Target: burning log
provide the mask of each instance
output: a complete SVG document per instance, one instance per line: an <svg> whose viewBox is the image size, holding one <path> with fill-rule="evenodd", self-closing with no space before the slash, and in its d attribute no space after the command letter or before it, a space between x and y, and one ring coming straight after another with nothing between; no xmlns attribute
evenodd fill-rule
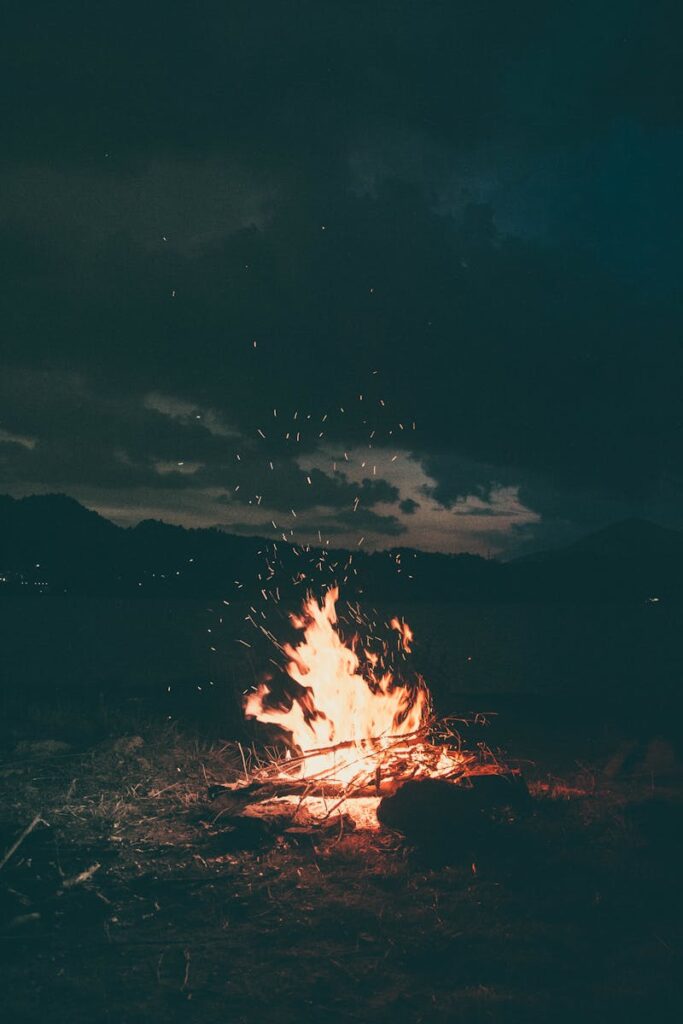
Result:
<svg viewBox="0 0 683 1024"><path fill-rule="evenodd" d="M358 747L347 742L339 745L339 750L324 750L322 754L343 756L346 769L352 763L348 758L351 745L357 760L355 776L341 781L329 767L314 774L306 769L308 757L318 760L321 751L306 752L295 758L273 759L257 766L246 777L235 782L211 786L207 796L220 807L219 813L288 816L293 820L312 817L325 824L335 815L348 814L359 827L377 828L380 823L393 827L388 820L382 821L376 814L378 806L397 795L406 787L437 783L450 789L476 788L479 794L494 793L495 781L505 770L485 746L472 753L452 744L452 730L444 724L433 724L411 737L399 737L392 744L376 745L366 743ZM510 796L512 783L508 783L505 794Z"/></svg>

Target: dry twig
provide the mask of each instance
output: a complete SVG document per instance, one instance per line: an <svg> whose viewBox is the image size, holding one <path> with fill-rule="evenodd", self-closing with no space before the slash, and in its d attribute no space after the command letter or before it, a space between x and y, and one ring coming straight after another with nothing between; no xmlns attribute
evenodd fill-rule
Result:
<svg viewBox="0 0 683 1024"><path fill-rule="evenodd" d="M9 848L0 862L0 870L2 870L22 843L40 822L47 824L41 817L42 812L38 812L30 823L22 832L14 843Z"/></svg>
<svg viewBox="0 0 683 1024"><path fill-rule="evenodd" d="M101 866L97 861L89 867L75 876L64 880L62 883L62 888L65 889L71 888L84 883L90 881Z"/></svg>

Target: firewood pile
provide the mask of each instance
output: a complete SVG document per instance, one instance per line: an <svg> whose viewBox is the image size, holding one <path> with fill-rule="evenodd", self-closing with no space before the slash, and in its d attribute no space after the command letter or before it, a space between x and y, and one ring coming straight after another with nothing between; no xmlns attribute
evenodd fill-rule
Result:
<svg viewBox="0 0 683 1024"><path fill-rule="evenodd" d="M259 817L273 815L325 826L336 816L346 814L360 827L378 828L377 809L380 801L392 796L407 783L436 781L470 789L474 778L485 776L517 777L519 773L505 764L482 742L470 751L463 746L456 726L461 720L431 721L411 735L343 743L310 751L280 753L271 749L260 755L255 750L243 751L243 774L238 780L209 787L209 797L220 801L226 812L243 813Z"/></svg>

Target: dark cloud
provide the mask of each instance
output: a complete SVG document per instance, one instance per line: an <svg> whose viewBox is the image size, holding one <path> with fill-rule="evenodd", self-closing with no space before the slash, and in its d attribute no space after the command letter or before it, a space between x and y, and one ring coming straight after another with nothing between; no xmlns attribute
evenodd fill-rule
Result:
<svg viewBox="0 0 683 1024"><path fill-rule="evenodd" d="M355 512L346 510L323 523L322 530L325 534L344 534L357 537L362 533L373 534L383 537L396 537L406 532L406 527L400 522L396 516L380 514L370 509L359 509Z"/></svg>
<svg viewBox="0 0 683 1024"><path fill-rule="evenodd" d="M326 506L341 510L360 504L365 508L381 502L395 503L399 496L397 489L381 479L364 479L358 484L352 483L341 471L328 475L317 469L303 470L294 462L273 462L273 471L270 470L270 463L261 456L257 461L235 463L228 471L222 466L209 472L199 471L196 482L200 484L224 483L228 473L235 482L231 492L218 498L218 502L243 503L252 503L255 497L261 497L264 505L277 510L289 512L293 507L297 512L319 506Z"/></svg>
<svg viewBox="0 0 683 1024"><path fill-rule="evenodd" d="M453 453L441 450L423 455L421 461L426 474L436 482L432 485L428 484L423 486L423 493L445 508L452 509L458 501L474 496L484 501L489 501L494 487L515 482L516 476L515 470L472 461Z"/></svg>
<svg viewBox="0 0 683 1024"><path fill-rule="evenodd" d="M412 515L420 508L420 504L416 501L410 498L408 498L399 502L399 508L405 515Z"/></svg>
<svg viewBox="0 0 683 1024"><path fill-rule="evenodd" d="M342 542L358 546L365 540L364 534L373 539L372 548L376 539L394 538L406 532L406 528L395 516L376 513L369 508L355 512L343 511L333 515L323 514L316 517L315 522L297 530L297 538L315 543L328 538L343 538ZM221 522L218 527L232 533L249 536L260 536L270 538L283 536L289 540L296 539L289 532L293 527L292 519L285 523L268 520L260 517L251 522L238 520Z"/></svg>
<svg viewBox="0 0 683 1024"><path fill-rule="evenodd" d="M136 503L205 511L223 521L226 503L242 511L260 494L271 512L319 510L328 532L360 528L361 512L377 535L431 527L458 550L464 538L449 539L443 516L492 518L501 487L542 520L509 527L498 547L543 543L628 513L682 521L681 309L677 291L683 229L676 168L683 150L673 3L597 8L586 0L567 8L542 2L417 5L403 0L391 5L211 3L190 18L182 6L152 4L129 18L85 5L38 4L14 11L0 72L6 111L0 190L3 346L0 391L0 478L7 489L62 488L131 509ZM367 450L367 479L330 467L305 470L323 448ZM395 481L381 459L396 450L408 454L430 479L417 491Z"/></svg>
<svg viewBox="0 0 683 1024"><path fill-rule="evenodd" d="M292 9L273 0L238 3L210 3L190 19L183 4L150 5L143 9L73 4L65 11L46 1L14 9L5 26L4 93L23 91L23 109L9 104L5 119L6 145L9 153L66 154L92 152L93 143L107 144L114 160L121 149L174 147L194 151L229 141L238 152L259 140L269 154L301 161L363 129L367 135L404 126L462 145L507 127L541 143L550 137L592 134L615 116L633 115L648 123L680 123L680 108L674 99L681 69L672 31L678 9L672 0L647 7L635 1L598 7L586 0L564 7L528 0L513 6L497 0L484 0L476 5L417 5L410 0L398 0L389 6L355 4L342 8L331 0L305 0Z"/></svg>

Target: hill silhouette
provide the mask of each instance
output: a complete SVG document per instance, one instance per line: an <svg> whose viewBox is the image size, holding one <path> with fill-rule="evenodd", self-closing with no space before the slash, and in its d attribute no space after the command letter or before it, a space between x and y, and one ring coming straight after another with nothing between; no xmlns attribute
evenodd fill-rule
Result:
<svg viewBox="0 0 683 1024"><path fill-rule="evenodd" d="M616 560L646 559L652 562L683 556L683 532L663 527L643 519L629 518L618 522L581 538L566 546L525 556L523 561L547 562L568 559L594 558Z"/></svg>
<svg viewBox="0 0 683 1024"><path fill-rule="evenodd" d="M683 568L683 532L663 527L642 519L633 518L623 520L588 535L566 546L530 555L512 564L521 593L534 585L552 599L560 599L564 596L587 599L605 596L629 599L635 597L647 600L680 599L683 595L681 576Z"/></svg>
<svg viewBox="0 0 683 1024"><path fill-rule="evenodd" d="M80 593L144 596L241 598L250 601L263 588L278 588L279 594L297 596L307 587L319 588L335 580L343 585L345 595L380 601L397 598L421 601L522 601L681 600L683 596L683 532L634 519L616 523L566 546L504 563L467 554L455 555L427 553L407 548L371 553L309 548L264 539L232 535L218 528L191 529L147 519L134 527L122 528L63 494L21 497L0 496L0 593Z"/></svg>

